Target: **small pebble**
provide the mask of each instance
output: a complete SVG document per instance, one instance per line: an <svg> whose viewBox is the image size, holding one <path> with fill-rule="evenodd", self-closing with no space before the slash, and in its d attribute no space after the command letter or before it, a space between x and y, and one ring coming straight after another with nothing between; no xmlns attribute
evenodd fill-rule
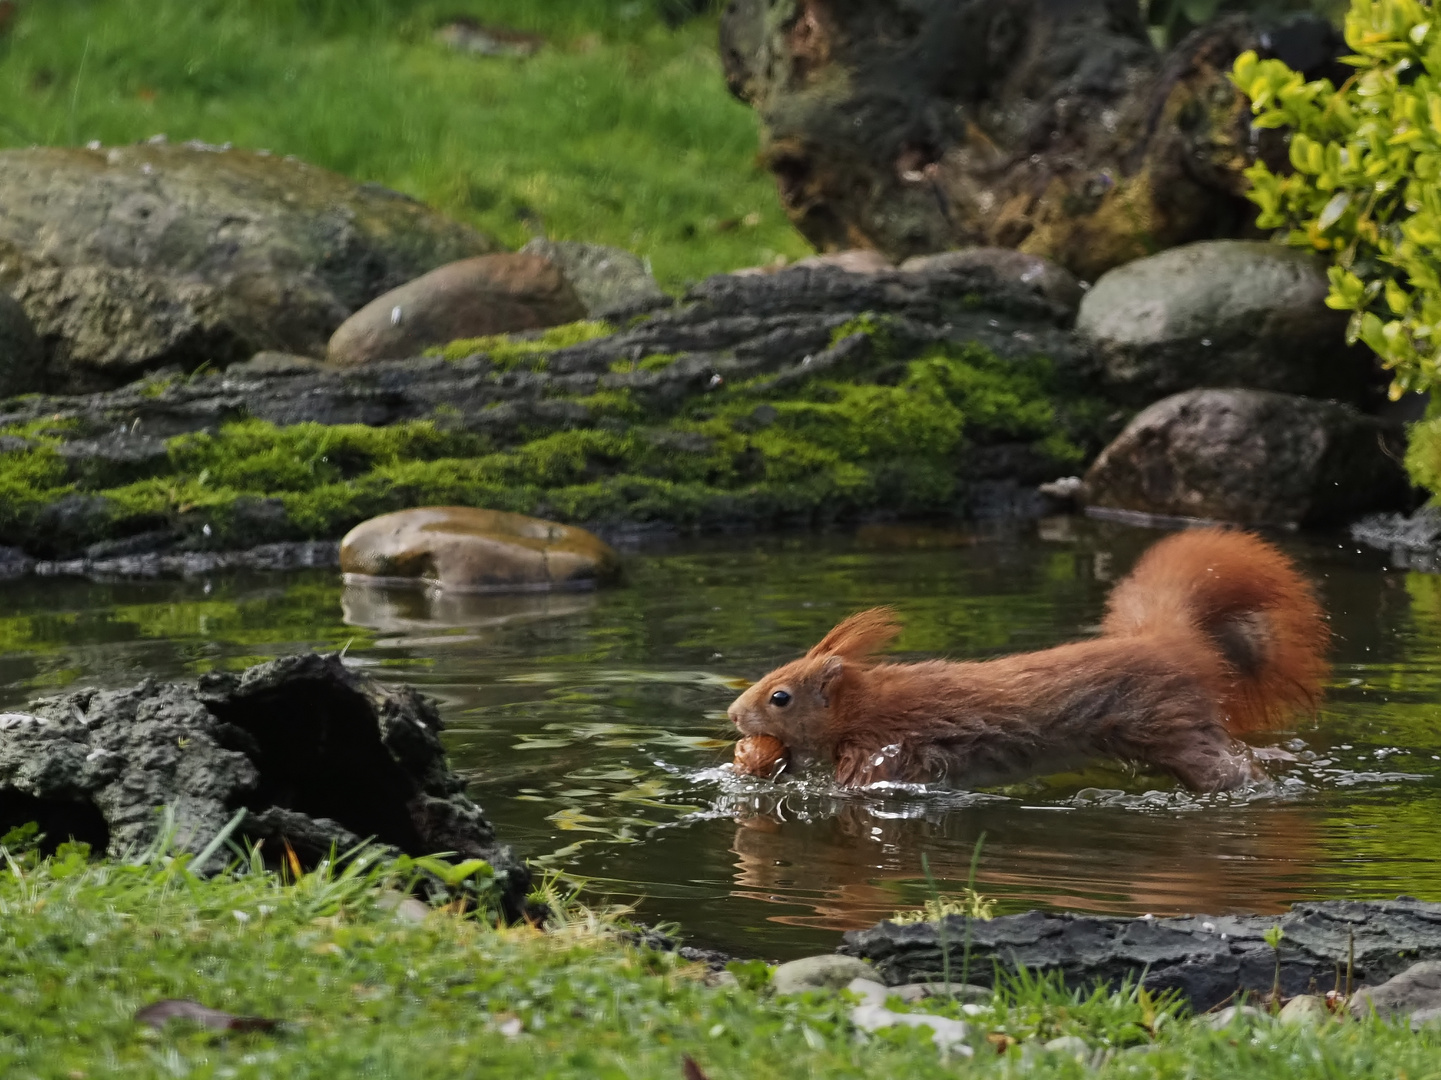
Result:
<svg viewBox="0 0 1441 1080"><path fill-rule="evenodd" d="M974 1050L963 1042L969 1031L968 1025L961 1021L922 1013L897 1013L878 1005L865 1004L856 1006L852 1011L851 1018L854 1025L864 1031L872 1032L896 1025L931 1028L933 1043L944 1052L956 1052L968 1057L972 1056Z"/></svg>
<svg viewBox="0 0 1441 1080"><path fill-rule="evenodd" d="M1292 1026L1311 1027L1318 1026L1331 1017L1325 999L1317 995L1300 995L1287 1002L1278 1015L1278 1021L1283 1024Z"/></svg>
<svg viewBox="0 0 1441 1080"><path fill-rule="evenodd" d="M1206 1022L1214 1029L1221 1030L1230 1026L1239 1018L1243 1018L1249 1021L1254 1021L1263 1018L1265 1014L1255 1007L1243 1005L1239 1006L1232 1005L1206 1018Z"/></svg>

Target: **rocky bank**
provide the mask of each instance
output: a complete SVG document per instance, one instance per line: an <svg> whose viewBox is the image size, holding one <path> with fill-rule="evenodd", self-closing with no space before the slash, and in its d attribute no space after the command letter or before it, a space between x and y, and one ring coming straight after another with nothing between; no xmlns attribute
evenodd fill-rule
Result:
<svg viewBox="0 0 1441 1080"><path fill-rule="evenodd" d="M635 255L591 245L540 241L515 254L405 198L287 160L219 147L155 144L107 149L3 151L0 166L0 374L0 410L0 572L167 572L200 566L329 564L332 542L365 519L417 506L460 505L525 514L598 530L770 528L858 520L1044 513L1078 498L1105 511L1289 527L1410 509L1414 501L1399 461L1400 422L1376 415L1384 381L1366 352L1345 346L1319 259L1272 244L1223 240L1190 245L1120 265L1087 289L1063 268L1036 254L986 246L917 257L894 267L876 250L820 256L790 270L716 275L673 299L659 290Z"/></svg>

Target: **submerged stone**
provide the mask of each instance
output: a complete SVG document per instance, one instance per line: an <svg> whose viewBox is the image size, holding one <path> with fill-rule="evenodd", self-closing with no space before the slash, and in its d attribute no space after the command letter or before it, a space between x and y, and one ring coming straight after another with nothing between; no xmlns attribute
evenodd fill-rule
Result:
<svg viewBox="0 0 1441 1080"><path fill-rule="evenodd" d="M341 542L340 564L348 583L409 581L455 591L500 591L586 588L615 581L621 568L615 550L585 529L512 513L466 507L422 507L376 517L352 529Z"/></svg>

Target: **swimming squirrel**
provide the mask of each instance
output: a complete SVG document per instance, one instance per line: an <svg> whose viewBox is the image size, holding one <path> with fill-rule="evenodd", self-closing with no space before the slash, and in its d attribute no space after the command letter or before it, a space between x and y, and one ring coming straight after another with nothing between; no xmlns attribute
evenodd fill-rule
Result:
<svg viewBox="0 0 1441 1080"><path fill-rule="evenodd" d="M875 608L849 617L803 657L766 675L737 698L727 712L743 737L736 747L736 770L764 776L817 761L834 766L837 782L850 787L879 782L944 782L975 787L1060 771L1100 758L1124 759L1168 772L1194 791L1223 791L1264 776L1240 735L1281 725L1298 712L1315 710L1327 672L1328 627L1312 590L1282 553L1253 534L1212 528L1177 533L1153 545L1111 593L1099 638L980 662L880 663L873 656L901 631L891 608Z"/></svg>

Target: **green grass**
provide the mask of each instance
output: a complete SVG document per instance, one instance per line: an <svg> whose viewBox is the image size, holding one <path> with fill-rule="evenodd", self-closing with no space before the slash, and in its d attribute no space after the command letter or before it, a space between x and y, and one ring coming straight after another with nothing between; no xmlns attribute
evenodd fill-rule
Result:
<svg viewBox="0 0 1441 1080"><path fill-rule="evenodd" d="M756 124L749 109L728 96L719 69L714 18L697 19L671 31L656 16L656 0L28 0L0 49L0 146L133 142L163 131L173 140L199 139L292 154L353 177L403 190L518 247L534 234L618 245L650 258L661 282L672 287L714 272L806 254L809 248L783 217L771 178L756 165ZM548 45L531 58L476 58L456 53L432 37L446 17L461 15L544 35Z"/></svg>
<svg viewBox="0 0 1441 1080"><path fill-rule="evenodd" d="M157 853L130 863L87 861L82 851L63 848L50 860L10 857L0 876L0 1072L12 1078L171 1077L525 1077L677 1080L687 1054L714 1080L726 1078L1015 1076L1314 1078L1404 1076L1411 1080L1441 1077L1441 1038L1372 1022L1329 1024L1318 1030L1287 1029L1265 1020L1218 1032L1188 1019L1175 1004L1124 988L1072 993L1041 977L1007 979L989 1010L972 1018L972 1062L943 1061L925 1031L889 1030L866 1036L850 1026L846 999L818 994L770 997L760 965L744 965L742 986L708 988L698 966L617 939L622 923L567 906L555 929L509 928L435 908L419 922L395 910L396 890L414 877L415 865L368 859L344 869L324 865L292 883L244 861L220 877L202 881L180 860ZM281 1020L272 1033L217 1033L180 1020L156 1032L133 1019L138 1008L170 998L190 999L230 1013ZM1074 1035L1105 1062L1094 1072L1071 1055L1043 1050L1046 1039ZM958 1017L956 1004L928 1007Z"/></svg>

